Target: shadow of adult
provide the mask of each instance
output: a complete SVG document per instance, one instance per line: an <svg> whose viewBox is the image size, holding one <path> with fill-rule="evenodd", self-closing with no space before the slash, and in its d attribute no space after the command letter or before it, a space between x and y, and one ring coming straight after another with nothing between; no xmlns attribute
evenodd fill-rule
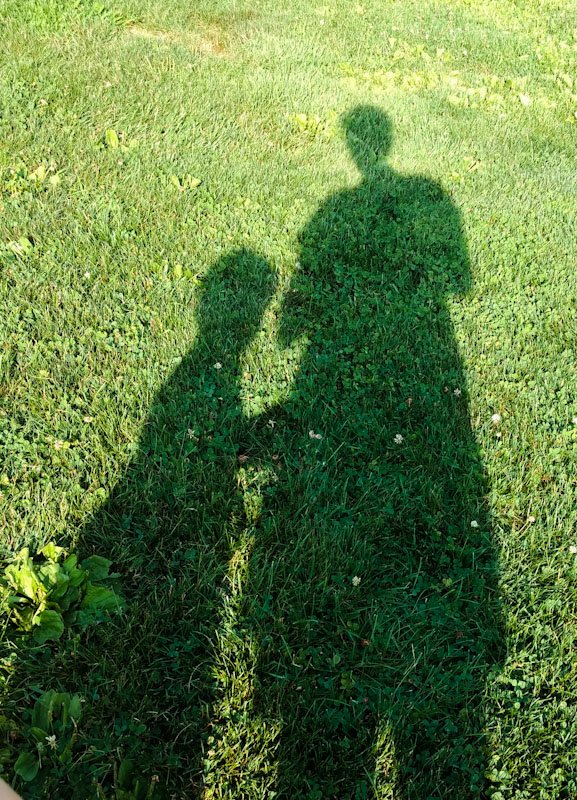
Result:
<svg viewBox="0 0 577 800"><path fill-rule="evenodd" d="M281 797L335 798L388 797L405 800L486 797L485 684L488 671L499 663L502 639L496 584L496 553L491 540L484 471L469 420L466 381L446 301L450 294L466 292L471 280L460 214L441 188L429 179L399 175L384 162L392 139L389 119L375 107L358 107L343 119L348 146L362 176L358 185L335 194L324 203L302 232L300 267L287 294L281 323L284 342L304 337L308 347L288 403L270 413L284 474L272 489L251 562L252 597L269 608L268 621L255 605L256 633L262 645L259 668L260 693L257 707L281 720L278 790Z"/></svg>

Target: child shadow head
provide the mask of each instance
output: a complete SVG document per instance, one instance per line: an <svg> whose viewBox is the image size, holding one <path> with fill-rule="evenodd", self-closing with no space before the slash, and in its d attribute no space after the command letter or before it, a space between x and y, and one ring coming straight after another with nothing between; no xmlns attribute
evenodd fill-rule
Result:
<svg viewBox="0 0 577 800"><path fill-rule="evenodd" d="M229 365L238 360L258 330L264 313L274 294L276 282L274 272L266 261L247 249L240 249L225 256L212 267L203 281L199 296L197 310L198 338L186 361L204 357L213 358L219 363L226 359Z"/></svg>
<svg viewBox="0 0 577 800"><path fill-rule="evenodd" d="M140 445L141 455L154 452L158 447L159 437L181 439L189 429L204 430L208 418L214 426L219 422L229 427L233 422L237 428L243 416L239 398L239 363L261 325L264 313L275 293L276 281L274 271L266 261L247 249L240 249L223 257L212 266L199 287L196 311L197 334L193 345L155 397ZM146 469L146 458L141 459Z"/></svg>

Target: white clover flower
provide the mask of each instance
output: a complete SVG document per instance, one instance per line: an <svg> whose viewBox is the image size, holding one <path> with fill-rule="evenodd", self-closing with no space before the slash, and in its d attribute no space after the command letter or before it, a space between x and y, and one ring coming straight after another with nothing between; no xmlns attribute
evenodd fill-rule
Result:
<svg viewBox="0 0 577 800"><path fill-rule="evenodd" d="M354 587L358 587L360 585L361 581L361 577L357 576L354 576L352 579L352 584Z"/></svg>
<svg viewBox="0 0 577 800"><path fill-rule="evenodd" d="M569 552L572 554L577 554L577 546L573 545L572 544L569 548Z"/></svg>
<svg viewBox="0 0 577 800"><path fill-rule="evenodd" d="M461 396L462 392L460 388L455 388L453 392L454 395L458 397Z"/></svg>
<svg viewBox="0 0 577 800"><path fill-rule="evenodd" d="M471 527L474 528L478 528L479 526L479 524L477 520L472 520L470 524Z"/></svg>
<svg viewBox="0 0 577 800"><path fill-rule="evenodd" d="M396 434L394 438L394 442L397 444L400 444L404 441L404 437L399 433L397 434Z"/></svg>
<svg viewBox="0 0 577 800"><path fill-rule="evenodd" d="M500 414L496 413L492 415L491 420L493 424L497 425L501 422L502 418Z"/></svg>
<svg viewBox="0 0 577 800"><path fill-rule="evenodd" d="M572 423L575 425L577 425L577 416L574 416L572 419Z"/></svg>
<svg viewBox="0 0 577 800"><path fill-rule="evenodd" d="M57 744L56 737L53 733L53 735L47 736L46 735L45 740L48 746L49 747L54 750L57 748Z"/></svg>
<svg viewBox="0 0 577 800"><path fill-rule="evenodd" d="M222 363L218 362L216 362L213 366L214 369L219 370L222 368Z"/></svg>
<svg viewBox="0 0 577 800"><path fill-rule="evenodd" d="M310 430L308 434L311 439L314 439L318 440L322 439L322 435L318 433L315 433L314 430Z"/></svg>
<svg viewBox="0 0 577 800"><path fill-rule="evenodd" d="M534 515L530 515L528 518L528 522L532 524L533 523L537 520L536 519Z"/></svg>

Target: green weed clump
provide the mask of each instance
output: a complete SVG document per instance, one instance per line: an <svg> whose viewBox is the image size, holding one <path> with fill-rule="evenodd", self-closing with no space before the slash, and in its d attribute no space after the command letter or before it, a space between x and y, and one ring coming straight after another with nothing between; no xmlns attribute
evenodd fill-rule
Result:
<svg viewBox="0 0 577 800"><path fill-rule="evenodd" d="M67 555L65 549L50 542L40 550L38 556L43 558L36 561L29 555L29 548L23 548L6 568L0 582L0 609L7 619L19 631L32 634L35 641L40 644L60 638L67 627L77 626L81 629L96 620L100 612L119 611L122 607L122 602L114 590L103 585L100 581L110 579L109 570L112 562L100 556L90 556L79 565L76 554Z"/></svg>

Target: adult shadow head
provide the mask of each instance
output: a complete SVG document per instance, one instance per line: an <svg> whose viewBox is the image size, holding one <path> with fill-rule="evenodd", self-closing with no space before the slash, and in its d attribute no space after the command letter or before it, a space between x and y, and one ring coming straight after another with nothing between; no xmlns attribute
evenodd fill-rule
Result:
<svg viewBox="0 0 577 800"><path fill-rule="evenodd" d="M469 419L467 384L447 301L470 286L469 263L460 213L440 186L427 178L403 176L384 161L392 140L390 120L375 107L358 107L343 117L347 146L362 175L359 183L327 198L302 232L300 264L283 309L282 335L309 342L290 400L275 414L287 475L275 491L273 536L263 536L252 560L256 596L258 576L275 576L275 607L283 624L265 632L261 668L262 700L282 722L279 769L280 796L324 797L481 798L485 791L484 697L487 674L500 660L502 634L496 586L496 553L492 542L483 466Z"/></svg>
<svg viewBox="0 0 577 800"><path fill-rule="evenodd" d="M242 250L228 255L213 266L199 288L196 313L197 333L193 345L156 395L133 458L102 509L80 531L78 546L80 554L107 553L122 574L122 590L127 600L125 613L90 632L88 647L77 655L76 672L98 700L98 717L113 723L124 756L136 758L143 752L159 776L160 791L197 783L200 771L200 744L214 685L212 647L222 603L220 592L230 553L226 527L237 512L240 500L235 478L239 450L250 447L253 424L243 412L239 391L244 353L261 325L263 314L275 291L274 275L268 263L251 252ZM102 735L113 748L115 734L106 730Z"/></svg>

